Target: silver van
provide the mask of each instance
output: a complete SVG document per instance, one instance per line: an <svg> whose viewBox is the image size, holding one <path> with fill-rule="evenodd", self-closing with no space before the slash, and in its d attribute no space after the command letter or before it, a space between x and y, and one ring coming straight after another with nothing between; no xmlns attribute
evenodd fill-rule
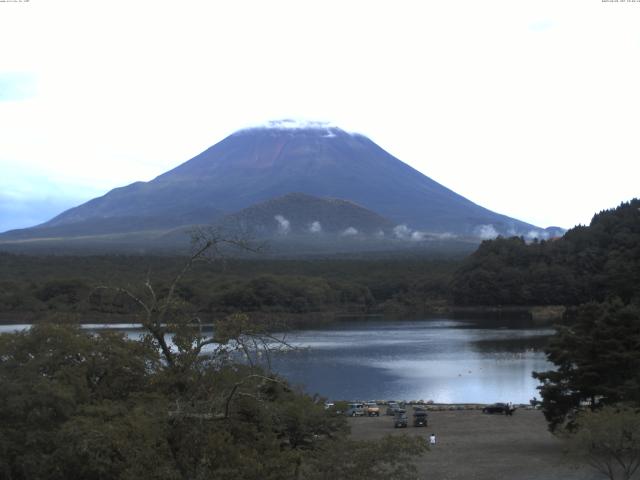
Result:
<svg viewBox="0 0 640 480"><path fill-rule="evenodd" d="M357 416L364 416L365 414L365 407L363 403L352 403L350 404L349 404L348 408L345 413L345 415L354 417Z"/></svg>

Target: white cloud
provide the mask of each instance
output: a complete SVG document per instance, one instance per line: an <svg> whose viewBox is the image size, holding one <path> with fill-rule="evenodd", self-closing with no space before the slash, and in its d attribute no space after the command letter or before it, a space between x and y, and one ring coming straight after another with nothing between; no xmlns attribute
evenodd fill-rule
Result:
<svg viewBox="0 0 640 480"><path fill-rule="evenodd" d="M411 240L414 241L422 241L426 239L426 235L425 232L415 231L411 233Z"/></svg>
<svg viewBox="0 0 640 480"><path fill-rule="evenodd" d="M261 127L290 130L307 129L328 129L338 126L328 121L324 121L304 119L296 118L297 119L289 118L287 119L269 120L269 121L256 125L256 127Z"/></svg>
<svg viewBox="0 0 640 480"><path fill-rule="evenodd" d="M532 240L536 238L540 240L545 240L549 238L549 233L543 230L531 230L525 235L525 239Z"/></svg>
<svg viewBox="0 0 640 480"><path fill-rule="evenodd" d="M446 232L444 233L439 233L431 234L433 237L442 240L457 238L459 236L450 232Z"/></svg>
<svg viewBox="0 0 640 480"><path fill-rule="evenodd" d="M312 233L318 233L322 232L322 227L320 222L318 221L313 221L309 226L309 231Z"/></svg>
<svg viewBox="0 0 640 480"><path fill-rule="evenodd" d="M346 236L353 236L358 234L359 233L357 229L353 227L348 227L348 228L344 230L341 234L341 235Z"/></svg>
<svg viewBox="0 0 640 480"><path fill-rule="evenodd" d="M412 231L411 229L406 226L408 225L401 224L403 225L398 225L393 228L393 232L397 239L406 239L410 238Z"/></svg>
<svg viewBox="0 0 640 480"><path fill-rule="evenodd" d="M274 219L277 221L278 225L278 233L283 235L287 235L290 231L290 221L288 220L283 216L279 214L274 216Z"/></svg>
<svg viewBox="0 0 640 480"><path fill-rule="evenodd" d="M493 225L489 224L485 225L478 225L474 230L474 235L484 240L488 239L492 239L497 238L499 234Z"/></svg>

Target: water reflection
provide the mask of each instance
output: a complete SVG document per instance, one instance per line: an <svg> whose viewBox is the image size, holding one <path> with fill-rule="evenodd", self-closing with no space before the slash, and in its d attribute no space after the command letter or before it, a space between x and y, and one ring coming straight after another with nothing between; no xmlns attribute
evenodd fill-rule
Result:
<svg viewBox="0 0 640 480"><path fill-rule="evenodd" d="M486 403L498 401L526 402L538 393L536 389L537 383L531 376L532 370L545 370L551 368L541 349L553 330L536 328L530 325L506 326L502 324L492 324L488 327L477 322L439 319L435 320L393 322L347 322L331 328L295 332L289 335L289 341L295 345L312 347L307 350L277 354L272 362L273 368L294 383L298 383L311 393L317 392L332 399L377 399L432 400L436 402L475 402Z"/></svg>
<svg viewBox="0 0 640 480"><path fill-rule="evenodd" d="M497 401L524 403L534 396L539 396L531 371L551 369L552 365L547 362L542 350L552 330L539 328L524 321L516 322L431 319L411 321L346 321L321 329L294 331L285 335L286 341L298 349L273 354L271 361L272 368L293 383L302 386L308 393L317 393L332 399L365 399L432 400L436 402L467 402L489 403ZM82 327L92 331L110 329L124 332L132 339L139 339L143 333L141 324L87 324ZM28 329L29 324L0 326L0 333Z"/></svg>

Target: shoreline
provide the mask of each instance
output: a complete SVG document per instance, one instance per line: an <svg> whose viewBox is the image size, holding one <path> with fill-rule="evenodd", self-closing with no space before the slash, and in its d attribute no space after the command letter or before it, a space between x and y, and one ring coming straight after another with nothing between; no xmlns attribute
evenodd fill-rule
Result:
<svg viewBox="0 0 640 480"><path fill-rule="evenodd" d="M395 321L439 318L441 316L449 316L455 320L473 320L530 321L539 326L552 325L561 321L566 307L557 305L537 306L451 306L433 310L396 312L377 310L367 312L355 311L321 311L301 313L256 311L243 313L251 317L263 319L278 325L283 325L290 329L301 329L338 324L345 321L358 319L376 321ZM139 313L64 312L42 311L0 311L0 325L32 324L50 321L60 323L101 324L135 323L140 317ZM199 315L206 324L233 314L230 312L215 312Z"/></svg>
<svg viewBox="0 0 640 480"><path fill-rule="evenodd" d="M437 412L440 411L470 411L481 410L485 407L494 403L466 402L440 403L432 403L417 401L408 401L410 402L387 400L374 401L379 406L387 406L391 403L396 403L404 408L409 407L415 409L417 407L421 410ZM541 410L528 403L512 403L512 406L518 410ZM361 401L341 400L330 402L333 403L366 403Z"/></svg>
<svg viewBox="0 0 640 480"><path fill-rule="evenodd" d="M427 427L414 427L410 420L408 428L395 428L392 416L368 417L349 417L348 422L351 429L351 437L355 440L367 440L380 439L387 435L420 436L426 443L431 433L436 434L437 444L430 447L429 451L415 459L417 478L431 478L445 480L595 480L603 478L590 469L582 459L570 456L565 453L563 441L549 432L542 412L538 410L518 410L511 416L496 414L484 414L476 410L429 411Z"/></svg>

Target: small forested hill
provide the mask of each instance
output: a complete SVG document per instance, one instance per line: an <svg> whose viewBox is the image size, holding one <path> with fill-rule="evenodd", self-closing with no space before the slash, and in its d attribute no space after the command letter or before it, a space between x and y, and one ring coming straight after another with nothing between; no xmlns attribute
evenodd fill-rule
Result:
<svg viewBox="0 0 640 480"><path fill-rule="evenodd" d="M640 301L640 199L634 199L614 209L603 211L594 216L589 226L578 226L568 231L562 238L552 241L527 243L521 238L501 238L483 242L475 253L468 258L456 273L452 285L454 303L461 305L542 305L555 304L576 305L591 301L602 301L611 297L618 297L625 303Z"/></svg>
<svg viewBox="0 0 640 480"><path fill-rule="evenodd" d="M359 233L384 235L390 233L395 224L374 212L349 201L332 198L322 198L299 193L292 193L257 204L225 217L222 222L229 229L239 226L244 230L248 229L259 236L286 235L290 233L320 235L324 233L350 235Z"/></svg>

